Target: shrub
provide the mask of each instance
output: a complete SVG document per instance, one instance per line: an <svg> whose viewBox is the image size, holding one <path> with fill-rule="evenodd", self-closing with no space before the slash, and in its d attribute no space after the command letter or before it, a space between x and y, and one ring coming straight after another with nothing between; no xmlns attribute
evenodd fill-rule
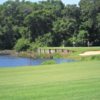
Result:
<svg viewBox="0 0 100 100"><path fill-rule="evenodd" d="M57 63L53 60L49 60L44 62L43 61L42 65L50 65L55 64Z"/></svg>
<svg viewBox="0 0 100 100"><path fill-rule="evenodd" d="M53 56L53 58L62 58L62 55L59 53L54 53Z"/></svg>
<svg viewBox="0 0 100 100"><path fill-rule="evenodd" d="M31 45L30 49L35 51L40 47L46 47L51 46L52 42L52 37L51 33L46 33L48 34L45 34L42 36L37 37L34 42L31 43Z"/></svg>
<svg viewBox="0 0 100 100"><path fill-rule="evenodd" d="M18 40L14 48L16 51L25 51L30 47L30 43L29 40L22 38Z"/></svg>

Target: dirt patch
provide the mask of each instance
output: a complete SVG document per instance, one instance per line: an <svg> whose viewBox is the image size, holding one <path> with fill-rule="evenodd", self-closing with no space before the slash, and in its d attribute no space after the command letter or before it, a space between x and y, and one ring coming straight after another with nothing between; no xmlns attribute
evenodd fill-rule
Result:
<svg viewBox="0 0 100 100"><path fill-rule="evenodd" d="M86 52L85 52L81 54L78 55L82 56L86 56L95 55L100 55L100 51L88 51Z"/></svg>

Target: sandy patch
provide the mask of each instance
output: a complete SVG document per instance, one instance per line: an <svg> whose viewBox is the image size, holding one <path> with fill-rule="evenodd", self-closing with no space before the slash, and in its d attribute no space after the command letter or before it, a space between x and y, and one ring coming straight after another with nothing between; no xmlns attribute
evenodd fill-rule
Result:
<svg viewBox="0 0 100 100"><path fill-rule="evenodd" d="M88 51L86 52L85 52L81 54L78 55L82 56L86 56L95 55L100 55L100 51Z"/></svg>

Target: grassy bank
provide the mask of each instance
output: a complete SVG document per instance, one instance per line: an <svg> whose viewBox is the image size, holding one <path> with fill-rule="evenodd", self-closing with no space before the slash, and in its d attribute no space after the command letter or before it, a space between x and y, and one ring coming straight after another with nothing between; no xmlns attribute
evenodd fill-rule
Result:
<svg viewBox="0 0 100 100"><path fill-rule="evenodd" d="M63 49L61 48L71 51L68 53L63 54L65 53L57 53L49 55L47 54L43 54L39 55L39 57L46 58L46 57L49 58L47 57L60 58L65 58L79 60L84 61L91 60L89 61L94 60L100 60L100 55L90 56L88 56L84 57L86 56L83 57L79 55L79 54L83 53L87 51L100 51L100 47L45 47L41 49Z"/></svg>
<svg viewBox="0 0 100 100"><path fill-rule="evenodd" d="M90 61L86 62L77 62L65 64L55 65L49 65L34 67L26 67L8 68L0 68L0 100L100 100L100 61Z"/></svg>

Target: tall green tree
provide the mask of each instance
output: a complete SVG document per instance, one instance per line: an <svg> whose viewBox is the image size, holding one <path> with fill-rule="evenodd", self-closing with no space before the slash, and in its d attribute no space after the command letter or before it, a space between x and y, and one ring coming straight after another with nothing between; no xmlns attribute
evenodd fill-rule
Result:
<svg viewBox="0 0 100 100"><path fill-rule="evenodd" d="M55 46L59 46L63 44L63 41L66 41L66 45L70 45L67 43L69 38L70 38L75 34L75 30L77 26L76 20L72 19L68 19L62 18L64 19L59 19L55 22L54 22L53 26L54 38L54 44Z"/></svg>
<svg viewBox="0 0 100 100"><path fill-rule="evenodd" d="M98 27L97 29L98 24L96 23L98 23L97 18L97 16L100 11L100 1L98 0L81 0L80 2L81 16L80 15L81 21L80 30L83 29L83 30L87 30L88 32L88 38L89 42L93 45L95 45L99 44L99 41L100 43L98 36L99 38L100 34L98 31Z"/></svg>

